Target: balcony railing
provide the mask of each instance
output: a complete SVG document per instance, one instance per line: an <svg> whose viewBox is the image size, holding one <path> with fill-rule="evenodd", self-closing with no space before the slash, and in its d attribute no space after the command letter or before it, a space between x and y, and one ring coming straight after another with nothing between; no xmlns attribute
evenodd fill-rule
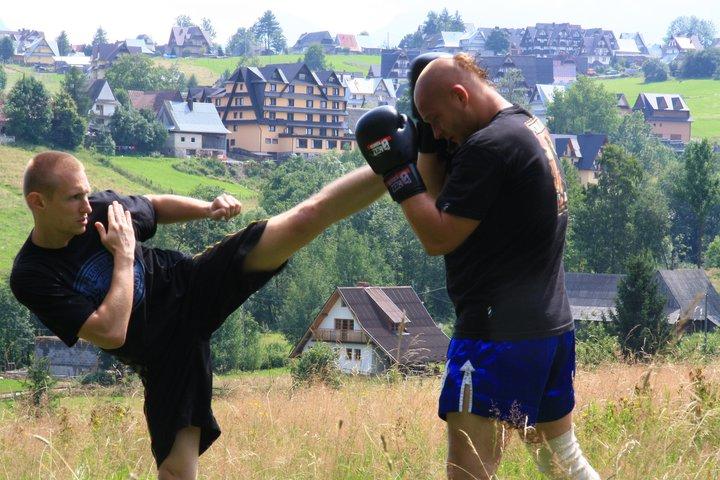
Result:
<svg viewBox="0 0 720 480"><path fill-rule="evenodd" d="M317 329L313 331L313 338L318 341L337 342L360 343L368 343L369 338L363 331L357 330L346 330L324 329Z"/></svg>

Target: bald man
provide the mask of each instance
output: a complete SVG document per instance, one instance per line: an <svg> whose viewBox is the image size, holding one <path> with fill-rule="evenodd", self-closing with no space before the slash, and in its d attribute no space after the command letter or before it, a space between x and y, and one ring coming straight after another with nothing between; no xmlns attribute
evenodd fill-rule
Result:
<svg viewBox="0 0 720 480"><path fill-rule="evenodd" d="M361 150L376 172L381 174L428 254L444 255L448 293L454 304L457 317L439 402L439 416L448 423L448 477L452 479L491 479L500 462L508 428L519 429L541 471L553 479L596 480L600 478L582 454L573 432L573 426L575 351L574 326L564 285L563 253L568 216L565 184L549 133L543 124L524 109L505 100L488 81L485 74L466 53L447 58L425 53L412 63L410 83L415 109L420 117L417 163L402 147L409 137L402 115L379 109L358 123L357 135ZM437 155L431 142L445 140L457 146L449 160ZM392 130L403 125L403 136L382 129ZM398 119L383 120L394 114Z"/></svg>
<svg viewBox="0 0 720 480"><path fill-rule="evenodd" d="M14 261L10 282L14 295L69 347L81 337L120 359L139 373L145 389L145 413L160 479L195 479L199 457L221 434L211 409L212 382L209 338L226 318L282 268L290 256L333 223L368 205L385 192L382 184L368 167L360 168L329 184L318 193L282 214L251 224L192 258L176 252L149 248L140 244L154 235L158 223L172 223L208 218L217 220L232 218L241 212L240 202L225 193L211 202L173 195L124 196L111 191L92 193L82 164L69 153L51 151L38 154L29 162L24 175L23 193L34 220L34 227Z"/></svg>

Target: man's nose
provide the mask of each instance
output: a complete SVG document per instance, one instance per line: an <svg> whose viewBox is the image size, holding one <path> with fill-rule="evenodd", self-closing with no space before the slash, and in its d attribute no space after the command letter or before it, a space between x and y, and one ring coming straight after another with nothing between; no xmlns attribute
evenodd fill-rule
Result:
<svg viewBox="0 0 720 480"><path fill-rule="evenodd" d="M82 207L82 211L89 214L90 213L92 212L92 208L88 198L86 198L83 203Z"/></svg>

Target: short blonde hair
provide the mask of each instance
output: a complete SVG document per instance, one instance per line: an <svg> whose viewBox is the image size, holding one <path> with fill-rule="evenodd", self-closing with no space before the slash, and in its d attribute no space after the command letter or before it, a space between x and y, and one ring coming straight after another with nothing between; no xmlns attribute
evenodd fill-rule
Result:
<svg viewBox="0 0 720 480"><path fill-rule="evenodd" d="M489 83L487 72L486 70L477 65L473 57L466 53L458 53L453 56L454 62L463 70L470 73L475 75L480 79L487 83Z"/></svg>
<svg viewBox="0 0 720 480"><path fill-rule="evenodd" d="M82 163L69 153L58 151L47 151L38 154L29 161L24 173L23 184L23 195L26 196L32 192L38 192L51 197L59 184L56 172L61 168L74 168L83 169Z"/></svg>

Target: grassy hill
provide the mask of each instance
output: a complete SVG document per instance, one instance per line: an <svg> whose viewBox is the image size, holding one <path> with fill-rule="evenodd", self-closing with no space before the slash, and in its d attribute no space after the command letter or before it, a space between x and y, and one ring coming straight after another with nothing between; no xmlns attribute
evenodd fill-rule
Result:
<svg viewBox="0 0 720 480"><path fill-rule="evenodd" d="M7 82L5 88L5 92L8 92L15 84L21 78L26 75L31 76L42 82L51 94L53 94L59 91L61 87L62 74L52 73L43 73L34 71L32 68L9 64L0 67L4 69L7 76Z"/></svg>
<svg viewBox="0 0 720 480"><path fill-rule="evenodd" d="M175 64L188 77L194 73L200 85L212 85L225 70L234 71L242 57L213 58L203 57L197 58L189 57L175 59L155 58L155 63L167 68ZM336 71L357 72L365 74L371 65L380 63L380 55L326 55L326 60L330 68ZM303 54L260 56L256 57L257 63L261 66L278 63L293 63L303 59Z"/></svg>
<svg viewBox="0 0 720 480"><path fill-rule="evenodd" d="M611 93L624 93L629 103L633 105L639 93L676 93L681 95L688 104L694 121L692 127L692 138L699 138L705 137L720 141L720 81L710 79L674 80L646 84L642 77L632 77L604 80L600 80Z"/></svg>
<svg viewBox="0 0 720 480"><path fill-rule="evenodd" d="M121 193L168 193L187 194L199 185L211 185L218 186L242 200L248 209L256 205L256 191L238 183L227 182L176 171L171 165L179 159L160 159L141 157L108 157L109 166L87 151L80 151L75 154L84 164L93 190L113 189ZM0 145L0 230L2 237L0 244L0 276L7 274L11 268L12 260L29 233L32 223L32 218L24 203L21 186L23 170L27 162L40 148L33 150Z"/></svg>

